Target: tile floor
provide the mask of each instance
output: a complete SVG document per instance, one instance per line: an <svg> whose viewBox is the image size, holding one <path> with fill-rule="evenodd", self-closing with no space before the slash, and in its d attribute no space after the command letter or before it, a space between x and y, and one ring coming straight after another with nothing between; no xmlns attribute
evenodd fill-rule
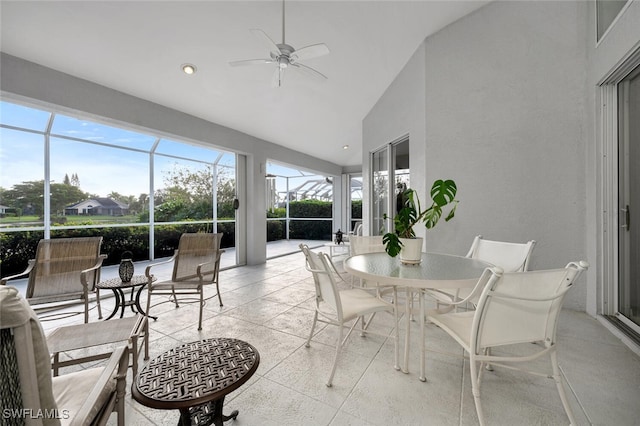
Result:
<svg viewBox="0 0 640 426"><path fill-rule="evenodd" d="M178 310L170 303L156 305L151 312L160 318L150 323L150 350L152 358L170 348L183 343L214 336L235 337L249 342L260 351L261 362L256 374L243 386L229 395L225 402L226 411L239 410L239 418L226 424L238 426L301 425L475 425L477 420L471 389L468 363L459 357L428 352L426 384L418 380L418 322L411 323L413 351L410 355L410 374L405 374L393 368L393 345L391 339L373 335L362 338L354 332L340 361L332 389L325 386L333 358L335 327L321 327L308 349L304 345L311 324L314 292L311 275L304 268L304 259L301 253L270 259L265 265L243 267L221 271L220 280L224 307L220 308L213 298L205 307L203 331L197 332L197 306L184 303ZM640 425L640 358L603 327L598 321L581 312L563 311L558 332L560 365L567 378L570 401L580 425ZM498 369L483 376L482 396L487 425L557 425L568 424L553 381L508 370ZM132 400L130 396L131 373L129 369L126 415L126 425L177 425L178 412L150 409ZM456 343L434 325L427 325L427 348L462 353ZM392 332L392 316L378 316L372 326L388 334ZM72 319L42 322L47 331L65 322L81 322L81 316ZM104 310L113 304L113 298L103 299ZM116 424L116 415L111 415L110 424ZM401 320L400 330L403 337L405 325Z"/></svg>

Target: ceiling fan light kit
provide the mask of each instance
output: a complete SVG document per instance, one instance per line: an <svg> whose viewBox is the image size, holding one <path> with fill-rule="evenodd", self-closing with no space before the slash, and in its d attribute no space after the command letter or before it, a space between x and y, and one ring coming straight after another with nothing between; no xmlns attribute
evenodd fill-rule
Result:
<svg viewBox="0 0 640 426"><path fill-rule="evenodd" d="M307 46L297 50L290 45L285 43L285 9L283 0L282 15L282 43L277 44L263 31L259 29L252 29L250 30L258 39L262 41L269 50L270 59L255 59L243 60L228 62L232 66L258 65L267 64L276 64L277 66L273 76L272 83L273 87L278 87L282 86L285 71L290 67L307 75L315 77L322 80L327 80L326 76L320 72L299 62L299 61L314 58L328 54L330 49L323 43Z"/></svg>

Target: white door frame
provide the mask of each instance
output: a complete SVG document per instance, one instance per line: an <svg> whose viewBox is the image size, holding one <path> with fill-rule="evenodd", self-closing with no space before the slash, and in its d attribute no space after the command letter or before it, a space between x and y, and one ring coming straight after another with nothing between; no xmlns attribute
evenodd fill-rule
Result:
<svg viewBox="0 0 640 426"><path fill-rule="evenodd" d="M623 323L637 330L637 326L619 314L618 306L619 256L619 245L618 231L621 225L618 201L618 175L619 171L618 162L618 126L619 122L618 111L618 84L632 72L640 63L640 50L639 48L622 60L620 64L604 77L599 83L599 108L600 132L598 136L601 154L599 159L601 174L600 184L602 192L600 206L600 212L602 228L600 235L600 246L602 255L600 259L600 272L598 280L602 283L598 310L601 315L615 316Z"/></svg>

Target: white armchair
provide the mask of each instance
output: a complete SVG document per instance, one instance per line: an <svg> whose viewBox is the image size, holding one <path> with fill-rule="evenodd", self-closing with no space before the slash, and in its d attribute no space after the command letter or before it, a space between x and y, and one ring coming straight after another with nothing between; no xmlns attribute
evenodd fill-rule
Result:
<svg viewBox="0 0 640 426"><path fill-rule="evenodd" d="M505 272L518 272L527 271L531 255L536 244L536 240L531 240L525 243L517 243L487 240L482 237L482 235L478 235L474 239L466 257L485 261L499 268ZM479 297L469 298L472 289L465 288L455 290L440 289L436 290L430 290L426 293L437 301L439 307L445 305L444 311L456 308L460 305L459 301L464 299L472 305L477 303Z"/></svg>
<svg viewBox="0 0 640 426"><path fill-rule="evenodd" d="M557 344L556 333L558 319L564 297L579 276L589 265L582 261L568 264L565 269L504 273L495 273L483 288L475 310L464 312L431 313L427 318L455 339L469 356L472 390L480 426L485 424L480 395L481 378L484 371L483 364L519 370L542 377L553 378L566 413L572 425L576 423L564 389L556 354ZM549 354L552 372L548 373L529 371L515 366L519 363L529 362ZM530 344L541 341L543 344Z"/></svg>

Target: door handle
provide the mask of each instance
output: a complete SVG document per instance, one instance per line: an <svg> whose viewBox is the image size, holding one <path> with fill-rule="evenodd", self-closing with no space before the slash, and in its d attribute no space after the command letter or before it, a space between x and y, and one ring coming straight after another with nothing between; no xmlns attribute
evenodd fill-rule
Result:
<svg viewBox="0 0 640 426"><path fill-rule="evenodd" d="M625 222L621 227L626 229L628 232L630 229L630 206L628 205L625 206L627 207L620 210L623 211L625 216Z"/></svg>

